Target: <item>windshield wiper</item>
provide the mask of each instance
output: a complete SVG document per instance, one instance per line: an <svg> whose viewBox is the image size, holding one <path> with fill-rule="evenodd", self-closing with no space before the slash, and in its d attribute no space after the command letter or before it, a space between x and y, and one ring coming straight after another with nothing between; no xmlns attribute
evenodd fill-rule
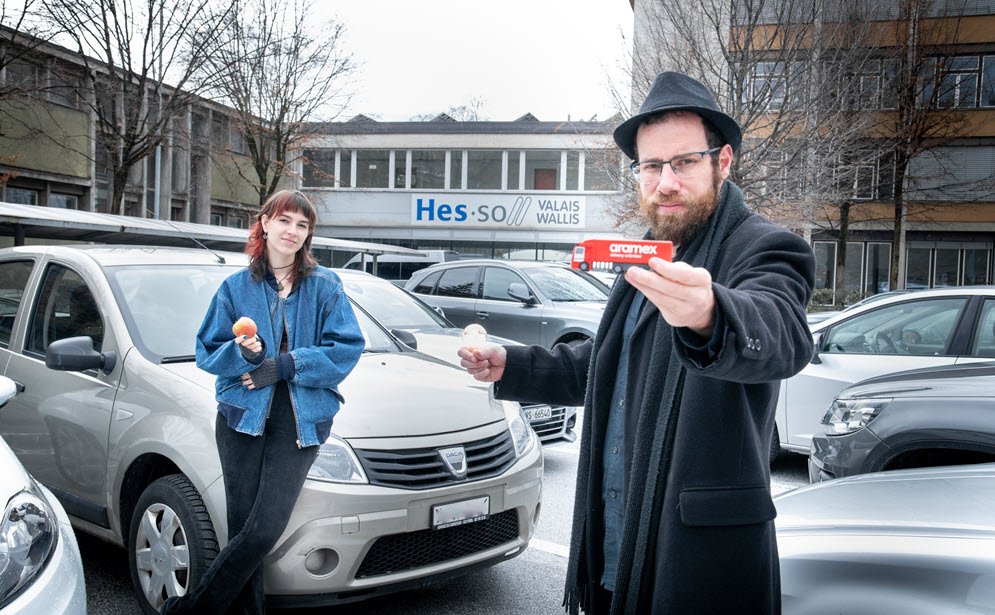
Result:
<svg viewBox="0 0 995 615"><path fill-rule="evenodd" d="M175 356L165 357L161 359L160 364L175 363L192 362L196 359L195 355L181 355L179 356Z"/></svg>

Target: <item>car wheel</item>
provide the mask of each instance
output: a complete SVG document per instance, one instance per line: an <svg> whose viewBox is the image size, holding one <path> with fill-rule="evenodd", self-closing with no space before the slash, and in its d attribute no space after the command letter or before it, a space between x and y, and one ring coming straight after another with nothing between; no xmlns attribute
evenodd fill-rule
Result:
<svg viewBox="0 0 995 615"><path fill-rule="evenodd" d="M779 442L779 432L775 423L770 444L769 453L769 463L772 464L780 455L782 451Z"/></svg>
<svg viewBox="0 0 995 615"><path fill-rule="evenodd" d="M157 479L146 488L137 502L131 520L129 534L129 565L134 590L141 608L148 615L155 615L166 598L185 594L193 588L218 554L218 544L211 520L200 495L186 476L175 474Z"/></svg>

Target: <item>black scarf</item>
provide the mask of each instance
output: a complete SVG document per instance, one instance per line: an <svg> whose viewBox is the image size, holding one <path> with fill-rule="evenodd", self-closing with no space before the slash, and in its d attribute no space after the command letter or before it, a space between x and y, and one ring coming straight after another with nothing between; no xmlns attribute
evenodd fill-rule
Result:
<svg viewBox="0 0 995 615"><path fill-rule="evenodd" d="M652 584L653 567L647 565L655 547L666 477L668 473L686 369L674 354L672 329L658 314L647 373L654 374L666 368L666 378L645 378L642 403L637 412L629 415L638 417L626 489L623 526L611 613L637 613L641 591ZM586 544L588 533L588 510L600 505L600 489L588 489L591 475L600 475L601 456L592 452L593 431L595 427L593 403L596 359L614 319L625 318L626 312L622 304L632 287L623 278L616 282L609 297L593 346L588 374L571 539L564 603L567 613L577 614L579 607L590 613L593 603L593 594L601 579L587 562L590 546ZM680 249L679 259L696 267L703 267L712 273L722 244L748 213L741 190L729 181L724 181L718 205L705 227L689 245ZM598 528L592 535L601 536L602 529ZM604 429L604 421L600 421L599 429ZM627 386L621 382L614 386Z"/></svg>

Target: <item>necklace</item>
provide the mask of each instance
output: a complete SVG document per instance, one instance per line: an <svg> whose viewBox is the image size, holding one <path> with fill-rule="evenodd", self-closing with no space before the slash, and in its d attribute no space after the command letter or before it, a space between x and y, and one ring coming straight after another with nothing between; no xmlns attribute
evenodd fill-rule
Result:
<svg viewBox="0 0 995 615"><path fill-rule="evenodd" d="M278 292L283 291L285 287L283 283L284 282L293 277L295 271L291 270L291 271L281 278L277 278L277 284ZM274 277L276 278L275 272Z"/></svg>
<svg viewBox="0 0 995 615"><path fill-rule="evenodd" d="M292 261L290 264L278 267L275 267L271 265L270 266L271 269L276 270L284 269L288 267L290 267L295 264L296 261Z"/></svg>

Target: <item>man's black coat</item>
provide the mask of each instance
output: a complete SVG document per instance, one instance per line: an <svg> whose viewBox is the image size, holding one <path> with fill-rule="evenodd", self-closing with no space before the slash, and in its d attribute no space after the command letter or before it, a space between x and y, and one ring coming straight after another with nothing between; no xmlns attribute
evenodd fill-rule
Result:
<svg viewBox="0 0 995 615"><path fill-rule="evenodd" d="M673 341L677 356L687 369L655 545L655 560L647 563L652 586L641 585L638 612L667 613L771 613L780 611L779 569L773 522L776 513L770 496L768 460L779 381L800 371L812 357L813 343L804 313L814 281L814 256L804 239L752 213L726 239L711 273L717 308L718 344L714 356L693 350L707 342L686 329L674 329ZM536 346L508 347L507 365L495 391L499 398L585 406L592 415L592 434L584 434L581 445L590 447L592 461L586 485L578 485L578 493L587 492L587 502L576 501L574 506L587 506L584 535L571 538L583 541L582 583L600 583L603 529L600 462L606 421L621 344L621 322L635 290L620 278L613 292L629 293L618 312L603 316L615 320L593 362L593 399L584 399L593 343L572 347L560 344L551 350ZM661 318L655 306L646 301L631 340L624 439L627 477L635 435L632 417L641 404L642 379L663 376L647 372L655 325Z"/></svg>

